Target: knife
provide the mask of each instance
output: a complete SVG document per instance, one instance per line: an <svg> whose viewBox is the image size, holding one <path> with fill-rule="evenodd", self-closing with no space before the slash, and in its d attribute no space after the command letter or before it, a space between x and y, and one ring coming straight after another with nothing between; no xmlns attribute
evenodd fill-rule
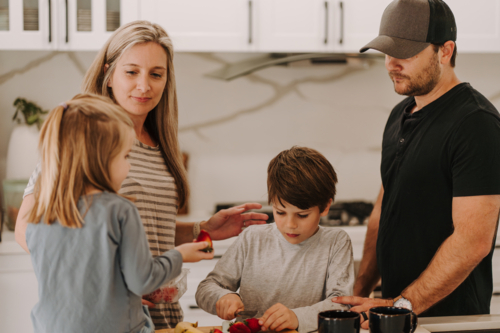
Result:
<svg viewBox="0 0 500 333"><path fill-rule="evenodd" d="M234 313L235 317L246 317L253 318L257 313L257 311L253 311L249 310L247 311L239 311Z"/></svg>

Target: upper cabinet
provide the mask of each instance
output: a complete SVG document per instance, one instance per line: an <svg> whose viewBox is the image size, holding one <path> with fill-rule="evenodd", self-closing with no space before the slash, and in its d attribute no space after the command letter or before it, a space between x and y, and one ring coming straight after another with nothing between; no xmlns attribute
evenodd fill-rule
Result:
<svg viewBox="0 0 500 333"><path fill-rule="evenodd" d="M55 37L52 32L54 13L49 0L0 0L0 48L6 50L20 49L29 50L55 49Z"/></svg>
<svg viewBox="0 0 500 333"><path fill-rule="evenodd" d="M392 0L0 0L0 49L37 50L99 50L115 29L122 24L138 19L148 20L160 24L171 36L176 51L193 52L273 52L296 53L314 52L343 53L357 53L362 46L377 36L383 11ZM500 52L500 0L474 0L474 6L470 6L470 0L447 0L455 15L458 28L458 38L457 45L459 52Z"/></svg>
<svg viewBox="0 0 500 333"><path fill-rule="evenodd" d="M464 0L448 0L447 3L453 12L456 20L457 28L457 52L464 52L473 53L482 52L500 52L500 0L474 0L474 5L472 6L470 1Z"/></svg>
<svg viewBox="0 0 500 333"><path fill-rule="evenodd" d="M117 28L122 24L139 18L138 13L138 0L0 0L0 48L14 50L99 50L112 33Z"/></svg>
<svg viewBox="0 0 500 333"><path fill-rule="evenodd" d="M254 29L255 25L253 2L245 0L141 0L140 10L142 19L148 20L159 24L164 28L172 39L175 51L226 51L230 52L243 51L250 51L255 49Z"/></svg>

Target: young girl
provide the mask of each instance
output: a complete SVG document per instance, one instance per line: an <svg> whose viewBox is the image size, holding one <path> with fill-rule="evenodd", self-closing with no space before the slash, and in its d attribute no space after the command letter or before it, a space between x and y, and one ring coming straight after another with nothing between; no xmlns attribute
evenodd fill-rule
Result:
<svg viewBox="0 0 500 333"><path fill-rule="evenodd" d="M132 121L124 110L106 97L87 94L77 95L74 99L55 108L46 120L40 133L41 173L36 182L34 193L35 204L29 215L26 239L39 285L39 301L32 311L32 321L36 332L155 332L147 307L141 305L141 295L150 293L181 273L182 261L194 262L204 259L210 259L214 256L200 251L207 243L187 243L154 258L151 254L138 210L134 204L117 193L130 168L127 158L135 138Z"/></svg>

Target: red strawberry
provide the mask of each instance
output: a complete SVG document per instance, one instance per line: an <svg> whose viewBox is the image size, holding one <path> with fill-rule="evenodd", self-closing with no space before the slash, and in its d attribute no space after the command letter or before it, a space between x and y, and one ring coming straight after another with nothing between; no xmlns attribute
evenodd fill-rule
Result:
<svg viewBox="0 0 500 333"><path fill-rule="evenodd" d="M222 333L222 331L218 329L215 328L211 330L210 333Z"/></svg>
<svg viewBox="0 0 500 333"><path fill-rule="evenodd" d="M250 328L243 323L241 322L236 322L232 324L231 324L229 329L229 333L251 333L251 332Z"/></svg>
<svg viewBox="0 0 500 333"><path fill-rule="evenodd" d="M161 289L158 289L153 292L147 295L145 299L153 303L157 303L161 302L162 298L162 293Z"/></svg>
<svg viewBox="0 0 500 333"><path fill-rule="evenodd" d="M209 245L204 249L200 251L212 253L211 252L213 251L213 245L212 240L208 232L201 230L199 235L197 238L196 242L207 242Z"/></svg>
<svg viewBox="0 0 500 333"><path fill-rule="evenodd" d="M178 289L175 287L166 287L162 289L163 295L163 300L167 303L171 303L177 295L178 293Z"/></svg>
<svg viewBox="0 0 500 333"><path fill-rule="evenodd" d="M261 327L259 324L259 320L256 318L249 318L251 319L247 319L243 322L250 328L251 332L252 333L256 333L261 331Z"/></svg>

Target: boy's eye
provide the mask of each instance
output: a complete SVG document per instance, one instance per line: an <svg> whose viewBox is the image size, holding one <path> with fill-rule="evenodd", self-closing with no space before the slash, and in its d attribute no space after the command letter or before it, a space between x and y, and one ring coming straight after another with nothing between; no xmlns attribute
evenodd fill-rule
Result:
<svg viewBox="0 0 500 333"><path fill-rule="evenodd" d="M278 211L277 211L275 212L279 215L283 215L286 213Z"/></svg>
<svg viewBox="0 0 500 333"><path fill-rule="evenodd" d="M301 218L307 218L308 216L308 214L303 215L305 214L299 214L297 215Z"/></svg>

